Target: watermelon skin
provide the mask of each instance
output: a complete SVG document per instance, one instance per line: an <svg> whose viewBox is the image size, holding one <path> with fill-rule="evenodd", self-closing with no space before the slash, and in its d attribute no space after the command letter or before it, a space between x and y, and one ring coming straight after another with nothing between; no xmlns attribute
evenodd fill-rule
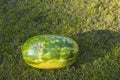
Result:
<svg viewBox="0 0 120 80"><path fill-rule="evenodd" d="M25 42L22 48L22 54L23 58L27 64L36 68L44 69L48 69L61 68L72 65L77 59L78 57L78 46L77 44L73 39L61 36L53 35L38 35L40 36L36 36L29 39Z"/></svg>

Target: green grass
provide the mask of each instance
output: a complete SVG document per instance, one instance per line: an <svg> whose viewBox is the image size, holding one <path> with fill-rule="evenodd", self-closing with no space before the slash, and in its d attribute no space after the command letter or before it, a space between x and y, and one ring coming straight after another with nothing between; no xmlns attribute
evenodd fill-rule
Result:
<svg viewBox="0 0 120 80"><path fill-rule="evenodd" d="M0 80L120 80L120 15L120 1L118 0L0 0ZM27 39L37 35L41 35L43 34L52 34L66 36L74 39L79 45L79 58L76 63L69 67L61 68L63 69L43 70L34 68L27 65L24 61L22 57L21 51L21 47Z"/></svg>

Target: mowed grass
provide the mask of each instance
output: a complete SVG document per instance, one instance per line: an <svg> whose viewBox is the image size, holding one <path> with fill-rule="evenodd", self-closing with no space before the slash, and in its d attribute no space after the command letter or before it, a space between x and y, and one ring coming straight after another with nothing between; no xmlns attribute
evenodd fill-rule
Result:
<svg viewBox="0 0 120 80"><path fill-rule="evenodd" d="M0 0L0 80L120 80L120 1L118 0ZM79 47L79 57L77 61L72 66L63 68L61 69L43 70L34 68L27 65L24 61L22 57L21 50L21 48L25 41L30 38L37 35L41 35L43 34L52 34L64 36L72 38L78 43Z"/></svg>

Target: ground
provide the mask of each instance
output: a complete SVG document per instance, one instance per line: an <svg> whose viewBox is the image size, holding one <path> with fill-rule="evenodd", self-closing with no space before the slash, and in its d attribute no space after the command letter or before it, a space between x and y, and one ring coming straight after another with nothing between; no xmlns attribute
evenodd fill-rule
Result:
<svg viewBox="0 0 120 80"><path fill-rule="evenodd" d="M120 1L118 0L62 0L8 0L0 0L0 80L120 80L120 24ZM79 57L77 61L72 66L63 68L61 69L43 70L34 68L27 65L24 61L22 57L21 50L21 48L25 41L30 38L37 35L41 35L44 34L48 34L59 35L69 37L73 39L78 43L79 47Z"/></svg>

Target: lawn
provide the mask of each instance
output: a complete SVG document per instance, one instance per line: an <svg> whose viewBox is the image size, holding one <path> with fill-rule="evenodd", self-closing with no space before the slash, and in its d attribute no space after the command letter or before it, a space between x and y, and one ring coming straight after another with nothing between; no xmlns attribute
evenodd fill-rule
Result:
<svg viewBox="0 0 120 80"><path fill-rule="evenodd" d="M118 0L0 0L0 80L120 80L120 1ZM21 50L21 48L25 41L30 38L37 35L41 35L44 34L48 34L59 35L69 37L73 39L78 43L79 47L79 57L77 61L71 66L59 69L55 69L47 70L38 69L28 66L24 61L22 57Z"/></svg>

